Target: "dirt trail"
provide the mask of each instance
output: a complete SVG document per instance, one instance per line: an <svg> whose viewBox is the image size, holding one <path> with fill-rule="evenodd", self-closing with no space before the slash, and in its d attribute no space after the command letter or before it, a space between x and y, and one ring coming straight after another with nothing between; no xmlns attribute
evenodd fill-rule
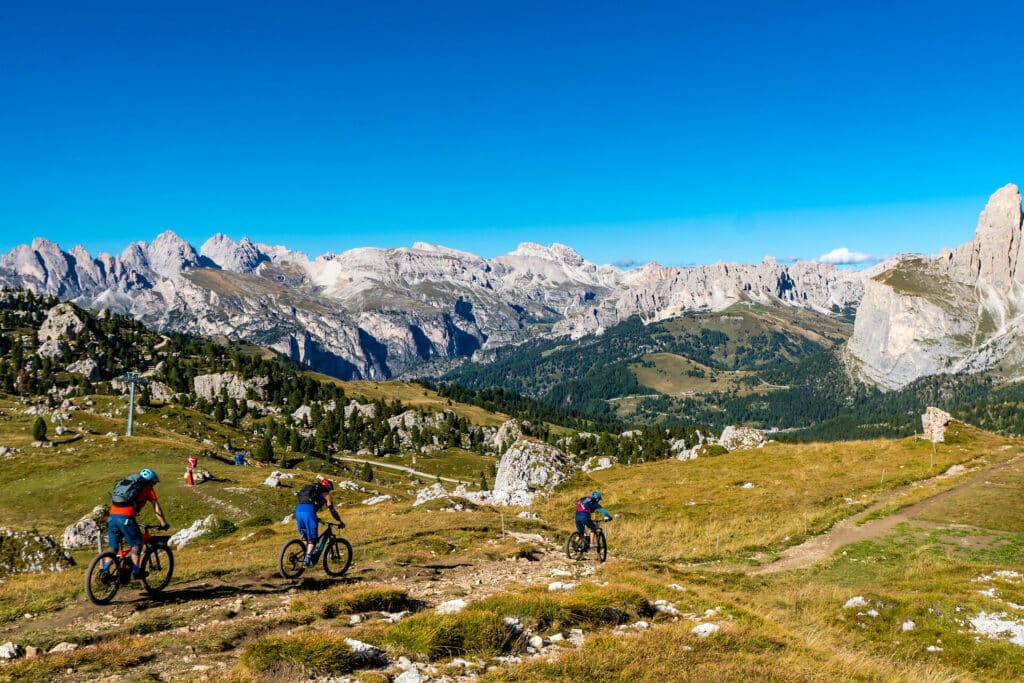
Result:
<svg viewBox="0 0 1024 683"><path fill-rule="evenodd" d="M862 512L838 523L828 532L812 538L800 545L789 548L783 552L778 560L759 567L743 569L748 574L761 574L806 568L830 555L839 548L860 541L877 539L887 534L899 524L907 521L928 507L980 481L996 472L1020 461L1024 456L1017 456L1005 462L992 467L986 467L975 475L944 491L882 518L870 520L858 526L856 521L891 502L893 495L889 496ZM940 475L928 481L933 481L945 475Z"/></svg>
<svg viewBox="0 0 1024 683"><path fill-rule="evenodd" d="M374 467L378 467L400 471L430 480L438 480L459 484L469 484L467 481L434 475L405 466L383 462L340 456L334 456L334 460L358 463L367 463Z"/></svg>

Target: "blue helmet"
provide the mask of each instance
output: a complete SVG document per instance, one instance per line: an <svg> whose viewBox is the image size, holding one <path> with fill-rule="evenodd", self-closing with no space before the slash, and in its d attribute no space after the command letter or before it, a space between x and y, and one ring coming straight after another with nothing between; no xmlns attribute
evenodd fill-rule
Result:
<svg viewBox="0 0 1024 683"><path fill-rule="evenodd" d="M146 468L140 471L139 475L142 479L151 484L155 484L159 482L159 477L152 469Z"/></svg>
<svg viewBox="0 0 1024 683"><path fill-rule="evenodd" d="M599 500L603 497L602 496L600 492L595 490L596 491L592 491L591 496L594 499Z"/></svg>

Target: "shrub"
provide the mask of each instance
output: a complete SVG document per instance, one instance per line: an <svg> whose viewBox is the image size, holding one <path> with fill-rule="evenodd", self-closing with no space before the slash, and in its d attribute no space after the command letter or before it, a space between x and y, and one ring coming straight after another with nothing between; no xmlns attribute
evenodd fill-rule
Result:
<svg viewBox="0 0 1024 683"><path fill-rule="evenodd" d="M388 642L426 655L432 659L470 654L486 656L496 655L508 650L516 637L502 617L492 612L470 609L454 614L426 613L415 615L400 622L385 635Z"/></svg>
<svg viewBox="0 0 1024 683"><path fill-rule="evenodd" d="M610 586L593 588L581 587L570 593L558 594L538 591L519 594L503 594L494 596L477 604L478 608L504 615L512 615L536 621L538 629L584 625L594 626L625 623L636 618L651 615L651 607L645 596L634 589Z"/></svg>
<svg viewBox="0 0 1024 683"><path fill-rule="evenodd" d="M35 441L45 441L47 434L47 425L45 421L42 417L37 417L33 424L33 437Z"/></svg>
<svg viewBox="0 0 1024 683"><path fill-rule="evenodd" d="M389 586L371 586L352 592L348 590L328 590L316 595L311 596L311 600L297 600L292 603L291 611L316 611L322 618L333 618L341 615L377 611L395 612L405 610L415 610L419 604L410 598L406 590Z"/></svg>
<svg viewBox="0 0 1024 683"><path fill-rule="evenodd" d="M226 536L237 530L236 525L229 520L219 518L215 518L213 523L207 531L202 534L201 538L208 540L212 540Z"/></svg>
<svg viewBox="0 0 1024 683"><path fill-rule="evenodd" d="M255 671L265 671L279 665L299 665L308 673L316 675L341 674L353 671L356 667L356 660L355 656L343 637L322 633L311 632L285 637L265 637L251 643L246 647L241 660L244 665Z"/></svg>

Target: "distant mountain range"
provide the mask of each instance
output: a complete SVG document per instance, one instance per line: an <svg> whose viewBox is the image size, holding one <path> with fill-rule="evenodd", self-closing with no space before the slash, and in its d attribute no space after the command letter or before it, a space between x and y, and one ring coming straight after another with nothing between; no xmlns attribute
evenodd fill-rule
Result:
<svg viewBox="0 0 1024 683"><path fill-rule="evenodd" d="M311 258L285 248L214 235L198 250L168 230L149 243L135 241L119 255L91 255L79 245L67 251L42 237L14 249L0 259L0 284L52 295L88 308L128 314L158 330L220 336L273 348L315 369L345 379L383 379L441 372L457 359L541 336L577 338L602 331L636 315L648 322L671 319L687 311L716 311L744 300L831 312L858 306L869 272L845 270L812 261L783 266L768 258L756 265L718 264L688 268L664 267L653 263L631 270L588 262L568 246L525 243L512 252L492 259L425 243L397 249L363 248Z"/></svg>
<svg viewBox="0 0 1024 683"><path fill-rule="evenodd" d="M42 237L17 247L0 259L0 284L56 296L84 307L129 314L154 329L221 337L270 347L317 370L345 379L381 379L443 374L465 359L488 360L501 348L543 338L577 339L597 334L637 316L643 323L664 322L688 313L721 311L742 302L802 309L838 317L857 312L853 333L842 353L849 375L884 389L897 389L930 374L986 372L1013 381L1024 371L1024 268L1021 195L1012 183L996 191L981 214L972 241L933 257L903 254L864 270L845 270L810 260L782 266L770 257L757 264L718 263L699 267L666 267L653 263L629 270L588 262L568 246L527 243L495 259L424 243L396 249L363 248L311 258L286 248L215 235L197 249L168 230L149 243L133 242L119 255L91 255L79 245L67 251Z"/></svg>

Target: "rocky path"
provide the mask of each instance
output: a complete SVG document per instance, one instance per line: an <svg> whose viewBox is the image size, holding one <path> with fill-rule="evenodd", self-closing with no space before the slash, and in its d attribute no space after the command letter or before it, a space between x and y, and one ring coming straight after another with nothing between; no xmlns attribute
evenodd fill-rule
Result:
<svg viewBox="0 0 1024 683"><path fill-rule="evenodd" d="M928 507L965 489L983 480L992 473L1021 462L1024 456L1017 456L1004 463L988 468L948 489L884 517L870 520L858 526L856 521L890 503L897 492L893 493L867 510L839 522L828 532L810 539L800 545L789 548L783 552L778 560L759 567L743 569L749 574L763 574L805 568L827 557L843 546L862 541L878 539L887 534L898 525L911 519ZM940 475L932 481L949 475Z"/></svg>
<svg viewBox="0 0 1024 683"><path fill-rule="evenodd" d="M439 479L446 482L457 484L470 484L466 481L445 477L439 477L439 476L416 470L410 467L382 462L341 456L334 456L334 460L357 463L367 463L374 467L379 467L399 471L427 479L434 480Z"/></svg>

